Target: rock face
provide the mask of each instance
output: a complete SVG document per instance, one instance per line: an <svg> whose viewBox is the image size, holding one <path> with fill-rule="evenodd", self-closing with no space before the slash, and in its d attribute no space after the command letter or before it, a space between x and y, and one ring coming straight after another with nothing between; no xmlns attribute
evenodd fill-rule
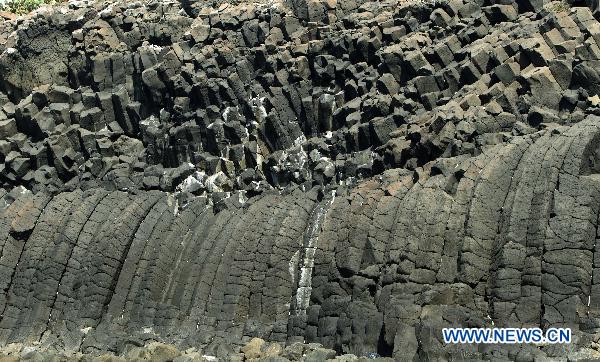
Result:
<svg viewBox="0 0 600 362"><path fill-rule="evenodd" d="M594 17L598 4L545 4L541 1L341 1L299 0L256 3L172 1L116 2L73 1L0 24L0 346L26 346L76 354L113 353L105 358L190 359L214 356L224 359L313 360L391 357L397 360L536 360L600 358L600 248L597 244L600 210L600 23ZM445 345L440 329L458 327L570 327L575 335L573 345Z"/></svg>

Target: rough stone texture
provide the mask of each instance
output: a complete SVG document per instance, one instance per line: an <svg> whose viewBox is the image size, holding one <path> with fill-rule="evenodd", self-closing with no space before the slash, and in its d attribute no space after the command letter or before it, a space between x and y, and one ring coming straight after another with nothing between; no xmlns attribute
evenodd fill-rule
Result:
<svg viewBox="0 0 600 362"><path fill-rule="evenodd" d="M597 243L600 209L600 24L594 16L598 4L565 6L541 1L466 1L431 2L294 0L281 2L71 2L0 23L0 352L11 358L93 358L100 360L200 360L213 358L266 361L389 358L397 360L592 360L600 358L600 253ZM442 327L571 327L576 340L569 348L546 345L444 345Z"/></svg>

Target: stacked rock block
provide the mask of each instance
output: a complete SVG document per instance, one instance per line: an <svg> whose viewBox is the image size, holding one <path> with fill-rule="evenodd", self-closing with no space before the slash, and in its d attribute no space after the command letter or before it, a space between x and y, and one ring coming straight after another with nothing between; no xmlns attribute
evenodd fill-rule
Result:
<svg viewBox="0 0 600 362"><path fill-rule="evenodd" d="M362 356L373 353L402 360L487 359L597 358L600 322L597 235L599 209L600 69L600 23L594 18L595 8L530 1L367 2L290 0L264 3L172 2L74 2L0 24L0 345L39 343L64 350L121 354L125 347L156 340L224 357L253 337L286 343L317 342L338 352ZM569 350L548 346L452 346L441 343L441 327L571 327L577 338Z"/></svg>
<svg viewBox="0 0 600 362"><path fill-rule="evenodd" d="M417 168L438 157L479 154L484 146L506 141L505 133L524 134L540 128L544 123L574 123L582 120L598 91L598 23L589 7L575 7L558 12L540 2L513 2L457 1L425 3L304 1L262 4L137 3L71 3L67 11L48 9L30 17L6 22L1 40L0 154L4 164L0 174L5 185L55 192L77 188L135 189L173 191L187 179L184 189L195 195L241 190L253 194L293 184L310 186L375 175L390 167Z"/></svg>

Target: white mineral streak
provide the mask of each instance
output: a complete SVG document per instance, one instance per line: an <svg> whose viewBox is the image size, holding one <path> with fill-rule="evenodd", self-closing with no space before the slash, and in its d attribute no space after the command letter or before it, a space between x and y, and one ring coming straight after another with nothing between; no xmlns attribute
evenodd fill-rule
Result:
<svg viewBox="0 0 600 362"><path fill-rule="evenodd" d="M256 120L260 123L267 117L267 113L266 109L263 104L263 103L266 98L267 97L257 97L259 96L251 98L250 102L249 102L255 116Z"/></svg>
<svg viewBox="0 0 600 362"><path fill-rule="evenodd" d="M167 205L174 211L172 211L175 216L179 213L179 202L175 196L177 196L173 194L168 194L167 199Z"/></svg>
<svg viewBox="0 0 600 362"><path fill-rule="evenodd" d="M243 205L244 204L248 201L248 197L246 195L246 191L244 190L241 191L237 193L238 198L238 202Z"/></svg>
<svg viewBox="0 0 600 362"><path fill-rule="evenodd" d="M226 107L222 114L222 117L224 121L227 121L228 120L228 116L231 111L231 107L227 106L229 107Z"/></svg>
<svg viewBox="0 0 600 362"><path fill-rule="evenodd" d="M294 139L293 145L287 149L283 150L281 155L278 161L278 165L274 168L279 171L288 170L303 171L309 173L310 171L307 166L308 156L307 152L305 151L303 147L306 141L306 136L302 135L295 140Z"/></svg>
<svg viewBox="0 0 600 362"><path fill-rule="evenodd" d="M152 327L144 327L142 330L143 333L150 334L154 334L154 331Z"/></svg>
<svg viewBox="0 0 600 362"><path fill-rule="evenodd" d="M297 250L294 254L290 260L289 265L289 272L291 277L291 281L294 285L296 281L295 278L296 268L298 264L300 255L300 250Z"/></svg>
<svg viewBox="0 0 600 362"><path fill-rule="evenodd" d="M197 189L204 188L204 184L203 182L206 177L205 173L201 171L196 171L181 182L176 188L176 192L192 192Z"/></svg>
<svg viewBox="0 0 600 362"><path fill-rule="evenodd" d="M594 272L595 262L593 262L593 267L592 272L590 276L590 281L589 285L592 286L594 285L595 278L597 278L597 276ZM590 307L591 301L591 295L592 287L590 287L590 294L588 295L587 306L588 307ZM597 247L596 242L597 239L595 239L592 249L594 252L598 249L595 248Z"/></svg>
<svg viewBox="0 0 600 362"><path fill-rule="evenodd" d="M312 290L312 273L314 265L314 259L318 243L318 239L322 224L326 217L328 211L335 199L335 191L332 191L330 199L322 203L315 208L311 217L311 222L306 232L304 242L302 264L300 268L300 274L296 296L295 315L305 315L310 302L310 298ZM296 258L296 253L292 259Z"/></svg>

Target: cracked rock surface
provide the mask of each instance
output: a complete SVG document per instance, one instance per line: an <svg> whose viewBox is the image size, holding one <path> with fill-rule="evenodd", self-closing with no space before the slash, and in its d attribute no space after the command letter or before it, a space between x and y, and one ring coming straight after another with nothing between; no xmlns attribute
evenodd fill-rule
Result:
<svg viewBox="0 0 600 362"><path fill-rule="evenodd" d="M207 360L308 361L374 359L404 361L480 360L573 361L600 360L600 72L600 26L597 2L453 0L445 1L352 0L200 1L71 1L20 17L0 13L0 144L0 359L108 360ZM571 327L572 345L443 344L443 327Z"/></svg>

